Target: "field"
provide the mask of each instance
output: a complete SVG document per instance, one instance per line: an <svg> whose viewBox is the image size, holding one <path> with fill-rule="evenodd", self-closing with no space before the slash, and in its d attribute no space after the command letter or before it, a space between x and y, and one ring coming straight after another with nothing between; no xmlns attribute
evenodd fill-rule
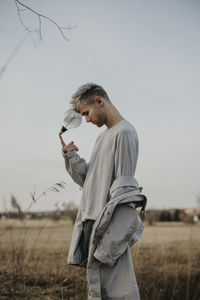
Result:
<svg viewBox="0 0 200 300"><path fill-rule="evenodd" d="M40 299L73 299L82 300L87 299L87 286L84 269L66 265L67 254L73 226L70 220L61 220L56 222L49 219L41 220L27 220L23 222L18 221L14 224L13 228L8 230L4 235L0 237L0 299L27 299L31 300ZM162 222L152 226L145 225L145 229L142 238L132 249L133 262L142 300L200 300L200 225L187 225L180 222L176 223L166 223ZM0 220L0 234L13 222L10 220Z"/></svg>

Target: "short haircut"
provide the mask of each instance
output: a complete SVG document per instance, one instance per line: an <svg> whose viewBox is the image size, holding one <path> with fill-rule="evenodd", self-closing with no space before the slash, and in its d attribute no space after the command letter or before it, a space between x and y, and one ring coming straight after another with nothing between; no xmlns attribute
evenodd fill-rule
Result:
<svg viewBox="0 0 200 300"><path fill-rule="evenodd" d="M90 104L94 104L94 96L99 96L103 98L108 101L110 101L110 100L106 92L101 86L94 83L86 83L78 88L76 92L72 95L72 98L70 102L73 109L74 109L79 112L80 103Z"/></svg>

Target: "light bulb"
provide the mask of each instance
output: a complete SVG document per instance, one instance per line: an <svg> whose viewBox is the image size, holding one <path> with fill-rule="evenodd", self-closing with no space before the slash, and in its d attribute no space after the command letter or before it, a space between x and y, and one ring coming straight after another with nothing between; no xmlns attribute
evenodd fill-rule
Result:
<svg viewBox="0 0 200 300"><path fill-rule="evenodd" d="M77 112L73 109L70 109L65 112L63 121L64 127L63 125L60 131L60 134L63 134L66 130L78 127L81 123L82 122L82 118L81 114Z"/></svg>

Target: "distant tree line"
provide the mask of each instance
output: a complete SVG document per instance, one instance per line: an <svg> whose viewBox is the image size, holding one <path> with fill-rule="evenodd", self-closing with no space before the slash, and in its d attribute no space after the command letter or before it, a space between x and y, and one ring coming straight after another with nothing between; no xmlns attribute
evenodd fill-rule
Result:
<svg viewBox="0 0 200 300"><path fill-rule="evenodd" d="M66 203L64 202L62 205L62 209L57 206L56 210L50 211L40 211L36 212L28 211L23 211L17 199L14 195L11 195L10 203L11 205L11 209L4 212L0 212L0 219L14 219L22 221L25 219L39 219L50 218L55 221L57 221L61 219L70 218L73 224L74 224L78 210L77 207L73 201Z"/></svg>
<svg viewBox="0 0 200 300"><path fill-rule="evenodd" d="M192 223L196 223L200 221L200 210L198 209L171 209L159 210L153 209L151 210L147 210L146 215L146 221L149 225L153 225L156 222L179 222Z"/></svg>
<svg viewBox="0 0 200 300"><path fill-rule="evenodd" d="M4 212L0 212L0 219L13 219L17 220L18 219L22 221L25 219L40 219L49 218L55 221L59 221L61 219L69 218L74 225L77 215L78 209L73 201L66 203L62 203L62 209L57 206L56 205L57 209L53 211L41 211L37 212L25 211L22 210L20 205L15 196L12 195L10 200L11 204L11 210ZM157 222L179 222L192 223L196 223L200 222L200 209L164 209L162 210L150 209L146 211L146 216L144 221L149 225L152 225Z"/></svg>

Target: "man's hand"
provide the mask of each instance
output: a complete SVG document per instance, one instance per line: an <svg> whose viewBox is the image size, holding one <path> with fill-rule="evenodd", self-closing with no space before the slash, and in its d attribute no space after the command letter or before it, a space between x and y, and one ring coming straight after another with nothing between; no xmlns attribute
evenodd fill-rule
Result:
<svg viewBox="0 0 200 300"><path fill-rule="evenodd" d="M61 134L59 134L59 136L62 146L63 151L66 153L66 152L70 152L75 151L73 150L79 151L78 147L75 145L73 141L71 142L67 145L65 143L63 139Z"/></svg>

